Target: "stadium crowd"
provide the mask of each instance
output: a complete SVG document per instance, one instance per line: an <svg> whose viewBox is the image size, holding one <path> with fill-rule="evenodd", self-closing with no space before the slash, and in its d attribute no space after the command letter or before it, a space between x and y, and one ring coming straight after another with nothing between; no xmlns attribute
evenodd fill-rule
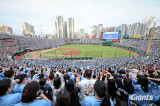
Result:
<svg viewBox="0 0 160 106"><path fill-rule="evenodd" d="M150 55L146 57L140 56L117 57L113 58L88 60L55 60L49 59L45 60L41 59L33 59L11 60L5 58L5 54L9 55L12 54L5 50L8 47L12 48L17 47L17 43L19 48L28 48L32 50L48 48L52 48L66 44L66 42L62 39L49 40L47 39L32 38L7 35L6 37L5 35L0 38L1 50L6 51L2 54L1 52L0 63L0 106L62 106L115 106L160 106L160 41L153 41L151 45ZM134 46L139 48L144 49L144 43L148 44L148 43L135 40L125 40L119 45L127 45ZM12 43L8 43L9 46L3 46L5 42L1 41L5 39L10 39Z"/></svg>
<svg viewBox="0 0 160 106"><path fill-rule="evenodd" d="M147 50L149 44L149 40L148 39L142 40L136 39L132 40L134 39L126 39L121 42L118 42L114 43L114 44L126 46L130 46L136 48L141 49L145 51ZM152 51L152 52L160 47L160 40L153 40L151 44L150 51Z"/></svg>
<svg viewBox="0 0 160 106"><path fill-rule="evenodd" d="M0 49L1 49L0 53L0 57L6 58L6 60L8 56L13 54L21 50L22 50L26 49L31 51L44 49L53 48L67 44L64 39L48 39L34 38L23 36L17 36L4 34L0 34Z"/></svg>
<svg viewBox="0 0 160 106"><path fill-rule="evenodd" d="M78 105L87 106L114 106L115 103L118 106L137 105L144 106L152 104L160 105L160 84L159 86L160 78L160 65L159 60L149 64L144 65L144 62L136 62L133 64L129 64L113 66L108 67L106 66L99 68L92 68L88 67L84 68L83 67L79 68L75 66L71 68L52 66L43 65L41 66L32 65L31 66L33 60L24 64L23 61L19 62L13 62L10 67L5 62L1 63L0 74L0 106L8 106L12 105L19 106L25 106L27 105L32 106L36 105L45 106L57 105L58 106L80 106ZM30 65L29 62L32 62ZM90 66L90 64L87 65Z"/></svg>
<svg viewBox="0 0 160 106"><path fill-rule="evenodd" d="M70 41L67 41L74 44L82 44L80 43L84 44L88 44L86 43L91 44L98 43L102 43L102 41L98 38L93 38L95 39L87 38L89 39L81 38L83 39L78 39Z"/></svg>

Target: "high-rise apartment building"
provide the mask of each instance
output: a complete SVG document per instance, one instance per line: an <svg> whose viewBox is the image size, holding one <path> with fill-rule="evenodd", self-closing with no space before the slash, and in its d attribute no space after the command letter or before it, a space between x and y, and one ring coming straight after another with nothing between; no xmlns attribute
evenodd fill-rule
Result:
<svg viewBox="0 0 160 106"><path fill-rule="evenodd" d="M29 36L34 37L35 35L35 33L34 26L33 26L26 22L23 22L22 25L22 34L25 36Z"/></svg>
<svg viewBox="0 0 160 106"><path fill-rule="evenodd" d="M62 16L58 16L56 17L55 26L55 34L56 38L64 38L64 31L63 18Z"/></svg>
<svg viewBox="0 0 160 106"><path fill-rule="evenodd" d="M67 22L64 22L64 39L67 39Z"/></svg>
<svg viewBox="0 0 160 106"><path fill-rule="evenodd" d="M0 25L0 33L7 34L13 34L13 31L11 27L4 25Z"/></svg>
<svg viewBox="0 0 160 106"><path fill-rule="evenodd" d="M109 31L109 27L105 27L107 28L103 28L103 32L108 32Z"/></svg>
<svg viewBox="0 0 160 106"><path fill-rule="evenodd" d="M141 37L145 37L146 36L145 33L146 28L145 24L138 22L139 23L134 23L131 25L127 25L126 30L126 35L129 35L130 38L134 38L134 35L140 35Z"/></svg>
<svg viewBox="0 0 160 106"><path fill-rule="evenodd" d="M101 36L101 32L103 32L103 25L101 24L100 23L98 27L97 30L98 28L97 36Z"/></svg>
<svg viewBox="0 0 160 106"><path fill-rule="evenodd" d="M74 37L74 19L72 18L68 18L67 21L67 38L69 39L73 39Z"/></svg>
<svg viewBox="0 0 160 106"><path fill-rule="evenodd" d="M90 30L90 36L97 36L97 26L95 25L91 27Z"/></svg>
<svg viewBox="0 0 160 106"><path fill-rule="evenodd" d="M115 27L116 31L121 31L121 38L119 39L123 39L125 34L126 34L126 24L123 24L121 25L116 28Z"/></svg>
<svg viewBox="0 0 160 106"><path fill-rule="evenodd" d="M135 23L134 30L134 35L140 35L141 27L141 23L139 22L137 23Z"/></svg>
<svg viewBox="0 0 160 106"><path fill-rule="evenodd" d="M146 30L146 24L141 23L141 29L140 33L141 37L145 37L144 38L146 37L146 32L145 34Z"/></svg>
<svg viewBox="0 0 160 106"><path fill-rule="evenodd" d="M78 38L84 38L85 37L84 30L85 29L80 29L77 34Z"/></svg>
<svg viewBox="0 0 160 106"><path fill-rule="evenodd" d="M127 25L126 28L126 35L131 36L132 26L133 25Z"/></svg>
<svg viewBox="0 0 160 106"><path fill-rule="evenodd" d="M97 25L92 25L94 26L90 27L90 36L100 36L102 34L100 33L104 31L103 26L102 24L98 24L100 25L95 26Z"/></svg>
<svg viewBox="0 0 160 106"><path fill-rule="evenodd" d="M153 34L153 39L159 39L160 41L160 26L156 26L158 27L155 27L154 36ZM150 36L152 33L153 27L151 27L149 33Z"/></svg>

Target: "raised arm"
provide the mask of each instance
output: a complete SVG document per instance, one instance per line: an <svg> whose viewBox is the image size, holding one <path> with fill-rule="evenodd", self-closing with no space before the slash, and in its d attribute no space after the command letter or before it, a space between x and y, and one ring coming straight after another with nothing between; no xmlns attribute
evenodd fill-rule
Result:
<svg viewBox="0 0 160 106"><path fill-rule="evenodd" d="M5 70L3 66L2 69L3 73L5 73Z"/></svg>
<svg viewBox="0 0 160 106"><path fill-rule="evenodd" d="M100 72L100 80L102 80L102 72Z"/></svg>
<svg viewBox="0 0 160 106"><path fill-rule="evenodd" d="M62 81L64 81L64 79L59 71L59 76L60 76Z"/></svg>
<svg viewBox="0 0 160 106"><path fill-rule="evenodd" d="M158 74L156 68L155 71L155 76L159 75Z"/></svg>
<svg viewBox="0 0 160 106"><path fill-rule="evenodd" d="M82 76L83 78L85 74L85 70L83 70L82 72Z"/></svg>
<svg viewBox="0 0 160 106"><path fill-rule="evenodd" d="M76 82L76 87L78 87L78 83L80 82L80 76L77 72L76 75L77 73Z"/></svg>
<svg viewBox="0 0 160 106"><path fill-rule="evenodd" d="M149 80L160 81L160 78L155 78L147 77Z"/></svg>

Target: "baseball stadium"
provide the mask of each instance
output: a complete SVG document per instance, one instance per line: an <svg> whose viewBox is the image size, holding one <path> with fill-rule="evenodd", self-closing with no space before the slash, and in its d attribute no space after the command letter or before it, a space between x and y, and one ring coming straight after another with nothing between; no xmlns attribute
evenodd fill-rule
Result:
<svg viewBox="0 0 160 106"><path fill-rule="evenodd" d="M90 106L100 106L95 97L100 97L103 93L105 94L107 89L109 94L105 95L111 99L105 101L104 105L102 101L103 106L114 106L115 104L118 106L128 106L127 103L136 105L139 104L152 104L159 106L160 100L159 96L160 92L159 84L158 84L160 77L160 43L159 39L153 38L154 28L150 30L151 35L145 37L145 39L137 38L133 38L121 39L120 31L102 32L99 38L93 38L67 39L53 38L55 39L38 38L27 36L19 36L4 34L0 34L0 68L0 90L4 90L4 87L9 87L11 83L16 84L12 89L12 92L8 94L4 94L4 92L8 92L7 89L3 92L0 92L0 95L5 95L0 97L4 100L0 103L3 106L6 104L8 99L3 98L7 95L12 95L17 96L16 102L16 106L23 106L22 102L33 105L37 102L42 102L43 106L51 106L52 104L56 104L59 106L69 106L69 104L86 106L87 103L93 104ZM28 97L23 98L24 93L26 90L30 90L26 92L31 92L41 98L32 103L26 101ZM76 90L74 94L70 94L72 89ZM95 95L92 91L90 87L94 87ZM74 95L77 100L75 100L69 95ZM86 99L91 97L92 103ZM133 95L131 98L128 98L128 94ZM67 95L67 97L60 97L60 95ZM64 102L58 102L65 98ZM149 95L149 98L142 98L146 96ZM10 103L14 101L14 98L11 99ZM139 94L144 95L139 97ZM146 99L145 102L141 99ZM105 98L103 95L101 99ZM32 100L36 99L34 96ZM147 88L150 87L151 91ZM138 85L138 81L141 81ZM30 86L32 88L26 88ZM88 87L86 85L89 83ZM145 88L140 88L143 86ZM123 92L124 90L127 94ZM57 83L58 85L54 85ZM35 91L33 92L33 88Z"/></svg>
<svg viewBox="0 0 160 106"><path fill-rule="evenodd" d="M160 106L160 30L158 14L160 14L160 9L159 0L0 0L0 27L0 106ZM64 16L57 16L61 14ZM21 26L21 31L20 28L20 22ZM142 20L140 19L146 17Z"/></svg>

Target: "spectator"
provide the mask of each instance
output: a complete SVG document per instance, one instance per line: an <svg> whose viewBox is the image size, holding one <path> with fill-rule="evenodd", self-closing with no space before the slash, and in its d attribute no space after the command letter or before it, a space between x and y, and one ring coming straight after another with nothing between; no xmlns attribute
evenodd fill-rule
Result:
<svg viewBox="0 0 160 106"><path fill-rule="evenodd" d="M54 79L54 74L50 74L49 76L49 80L51 83L51 85L53 85Z"/></svg>
<svg viewBox="0 0 160 106"><path fill-rule="evenodd" d="M65 83L65 88L67 85L67 83L70 78L68 74L66 74L63 76Z"/></svg>
<svg viewBox="0 0 160 106"><path fill-rule="evenodd" d="M3 106L8 106L16 104L22 101L21 100L22 95L19 93L9 94L12 92L13 86L15 83L19 81L20 80L15 80L11 82L11 80L7 79L2 79L4 80L0 80L0 105Z"/></svg>
<svg viewBox="0 0 160 106"><path fill-rule="evenodd" d="M109 98L109 94L107 92L107 88L106 84L102 81L98 80L98 82L97 80L94 86L95 94L95 96L91 96L87 96L88 95L89 92L87 92L86 91L86 95L87 97L82 101L82 104L80 105L85 106L89 106L87 105L92 106L114 106L113 101ZM88 90L90 91L92 89Z"/></svg>
<svg viewBox="0 0 160 106"><path fill-rule="evenodd" d="M51 87L47 86L46 85L46 79L45 78L41 78L39 82L40 86L40 88L45 96L49 99L52 100L52 92Z"/></svg>
<svg viewBox="0 0 160 106"><path fill-rule="evenodd" d="M141 76L140 80L140 84L136 84L134 87L134 94L132 95L137 95L138 97L138 95L142 96L146 96L147 98L147 94L148 95L153 96L151 95L150 95L150 91L151 87L150 87L148 79L144 76ZM132 105L135 104L143 106L145 106L149 105L148 101L149 103L149 100L134 100L130 101L131 106ZM151 99L150 97L149 99Z"/></svg>
<svg viewBox="0 0 160 106"><path fill-rule="evenodd" d="M117 92L116 104L119 106L125 106L123 105L127 106L128 104L128 96L134 93L134 86L132 85L132 81L128 78L124 78L126 79L116 79L116 84L117 90L116 94Z"/></svg>
<svg viewBox="0 0 160 106"><path fill-rule="evenodd" d="M153 97L153 98L152 102L156 104L158 106L160 105L160 81L154 81L152 77L151 81L152 79L151 84L151 90ZM160 75L156 75L158 76L155 76L155 78L160 78Z"/></svg>
<svg viewBox="0 0 160 106"><path fill-rule="evenodd" d="M78 84L79 90L80 88L81 96L80 95L82 101L83 99L84 98L87 87L90 86L92 90L93 91L89 93L89 96L93 96L94 94L94 89L93 88L96 81L97 80L92 79L91 74L92 76L92 70L87 70L86 69L85 74L86 79L79 82Z"/></svg>
<svg viewBox="0 0 160 106"><path fill-rule="evenodd" d="M15 93L22 93L25 86L28 82L28 79L27 82L26 79L26 74L19 74L21 75L17 75L15 78L15 79L19 79L21 81L17 82L18 84L14 86L13 91ZM26 82L26 83L25 84L25 80Z"/></svg>
<svg viewBox="0 0 160 106"><path fill-rule="evenodd" d="M70 96L71 100L70 98L70 102L69 106L80 106L79 101L78 91L79 92L78 86L74 87L74 81L71 79L69 79L66 87L68 92L69 92Z"/></svg>
<svg viewBox="0 0 160 106"><path fill-rule="evenodd" d="M64 89L62 90L57 94L56 105L59 106L69 106L70 100L70 96L68 91Z"/></svg>
<svg viewBox="0 0 160 106"><path fill-rule="evenodd" d="M61 73L59 73L59 75L60 77L56 76L54 79L54 83L52 86L49 80L49 84L50 84L53 94L53 101L56 105L56 98L59 92L63 89L64 89L65 85L65 83L63 77L62 78ZM62 79L62 84L61 82ZM61 77L61 79L59 78Z"/></svg>
<svg viewBox="0 0 160 106"><path fill-rule="evenodd" d="M44 94L39 92L40 86L38 82L34 81L33 81L29 83L25 86L23 91L21 100L22 102L15 105L16 106L27 106L25 105L34 106L38 106L36 105L41 106L52 106L53 104ZM40 98L42 99L37 99Z"/></svg>
<svg viewBox="0 0 160 106"><path fill-rule="evenodd" d="M14 78L15 74L13 70L11 69L7 71L5 71L4 76L6 77L12 81L14 81Z"/></svg>
<svg viewBox="0 0 160 106"><path fill-rule="evenodd" d="M116 97L116 92L117 90L115 86L115 79L108 79L108 84L107 82L108 88L108 92L111 97L111 98L113 102Z"/></svg>

